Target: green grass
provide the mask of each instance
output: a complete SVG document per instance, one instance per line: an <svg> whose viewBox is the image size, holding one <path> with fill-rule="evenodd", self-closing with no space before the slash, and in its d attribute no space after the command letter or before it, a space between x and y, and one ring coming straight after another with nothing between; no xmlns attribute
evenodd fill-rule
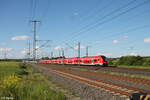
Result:
<svg viewBox="0 0 150 100"><path fill-rule="evenodd" d="M107 74L114 75L127 77L136 78L140 78L148 80L150 80L150 77L148 76L136 74L130 74L124 73L112 72L98 71L94 71L94 72Z"/></svg>
<svg viewBox="0 0 150 100"><path fill-rule="evenodd" d="M48 84L47 80L44 75L34 68L32 66L26 65L21 64L21 62L0 62L0 78L1 76L0 83L0 100L2 96L3 97L12 97L16 100L66 100L66 98L62 92L57 92L49 88L49 84ZM14 77L9 77L11 76L16 76Z"/></svg>
<svg viewBox="0 0 150 100"><path fill-rule="evenodd" d="M146 69L150 69L150 66L135 66L123 65L119 65L116 67L123 68L133 68Z"/></svg>
<svg viewBox="0 0 150 100"><path fill-rule="evenodd" d="M12 74L16 74L15 73L20 71L22 69L19 69L19 65L22 64L20 62L16 62L10 61L9 62L5 61L0 61L0 80L4 77L8 76Z"/></svg>
<svg viewBox="0 0 150 100"><path fill-rule="evenodd" d="M127 77L136 78L140 78L148 80L150 80L150 77L145 75L135 74L131 74L123 73L113 72L109 72L100 70L96 71L85 69L78 69L81 70L91 72L99 73L113 75L122 76Z"/></svg>

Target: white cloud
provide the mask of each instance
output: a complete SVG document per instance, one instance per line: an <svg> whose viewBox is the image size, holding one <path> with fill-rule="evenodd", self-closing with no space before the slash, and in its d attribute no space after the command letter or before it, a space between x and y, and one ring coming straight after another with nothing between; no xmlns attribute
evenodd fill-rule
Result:
<svg viewBox="0 0 150 100"><path fill-rule="evenodd" d="M96 43L99 44L101 42L97 40Z"/></svg>
<svg viewBox="0 0 150 100"><path fill-rule="evenodd" d="M64 47L58 46L53 49L58 50L64 49Z"/></svg>
<svg viewBox="0 0 150 100"><path fill-rule="evenodd" d="M127 35L123 37L126 39L129 37Z"/></svg>
<svg viewBox="0 0 150 100"><path fill-rule="evenodd" d="M86 47L84 46L80 46L80 49L84 49ZM78 50L78 46L77 46L73 48L76 50Z"/></svg>
<svg viewBox="0 0 150 100"><path fill-rule="evenodd" d="M133 52L129 54L132 56L137 56L138 54Z"/></svg>
<svg viewBox="0 0 150 100"><path fill-rule="evenodd" d="M150 37L146 38L144 40L145 43L150 43Z"/></svg>
<svg viewBox="0 0 150 100"><path fill-rule="evenodd" d="M27 54L28 53L27 49L23 50L22 49L21 54Z"/></svg>
<svg viewBox="0 0 150 100"><path fill-rule="evenodd" d="M80 14L76 12L73 13L74 16L78 16Z"/></svg>
<svg viewBox="0 0 150 100"><path fill-rule="evenodd" d="M36 46L36 49L40 49L40 46Z"/></svg>
<svg viewBox="0 0 150 100"><path fill-rule="evenodd" d="M12 51L12 48L0 48L0 51Z"/></svg>
<svg viewBox="0 0 150 100"><path fill-rule="evenodd" d="M11 40L26 40L30 38L29 36L24 35L22 36L16 36L11 38Z"/></svg>
<svg viewBox="0 0 150 100"><path fill-rule="evenodd" d="M118 44L120 42L117 40L113 40L114 45L115 44Z"/></svg>

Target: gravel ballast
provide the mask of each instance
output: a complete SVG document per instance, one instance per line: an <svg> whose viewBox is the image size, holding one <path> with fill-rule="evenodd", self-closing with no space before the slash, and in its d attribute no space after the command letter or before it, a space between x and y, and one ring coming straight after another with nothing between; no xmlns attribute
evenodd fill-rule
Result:
<svg viewBox="0 0 150 100"><path fill-rule="evenodd" d="M112 93L110 93L110 92L103 89L102 89L95 87L89 85L78 81L73 79L64 77L56 74L56 73L49 71L41 69L39 69L36 65L35 67L37 68L42 72L47 75L51 77L50 78L54 81L57 82L63 86L63 87L68 88L69 88L81 97L85 99L86 100L126 100L129 98L123 97L122 97L119 95L115 95Z"/></svg>

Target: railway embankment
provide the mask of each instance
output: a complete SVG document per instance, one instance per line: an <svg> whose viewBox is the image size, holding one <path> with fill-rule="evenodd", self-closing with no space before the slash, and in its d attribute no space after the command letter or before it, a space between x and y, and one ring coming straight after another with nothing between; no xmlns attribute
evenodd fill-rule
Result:
<svg viewBox="0 0 150 100"><path fill-rule="evenodd" d="M101 88L101 89L90 85L77 80L71 79L73 78L68 78L57 74L49 70L45 70L40 68L41 67L35 66L37 68L42 72L47 75L51 77L51 79L57 82L65 87L65 88L69 88L77 94L82 97L86 100L125 100L129 99L129 98L125 96L115 95L106 90Z"/></svg>
<svg viewBox="0 0 150 100"><path fill-rule="evenodd" d="M147 91L143 89L146 87L142 88L138 88L138 83L137 85L136 83L137 87L123 85L115 85L114 82L106 82L92 78L94 76L90 75L82 74L82 72L77 72L73 73L73 70L69 70L58 68L52 68L51 70L50 66L48 67L43 67L45 65L38 65L34 66L39 69L45 74L51 77L52 79L53 80L59 83L66 88L69 88L77 94L82 97L86 100L126 100L130 98L128 97L137 92L137 93L141 91L143 92ZM87 76L89 77L84 77ZM109 84L112 83L114 84Z"/></svg>

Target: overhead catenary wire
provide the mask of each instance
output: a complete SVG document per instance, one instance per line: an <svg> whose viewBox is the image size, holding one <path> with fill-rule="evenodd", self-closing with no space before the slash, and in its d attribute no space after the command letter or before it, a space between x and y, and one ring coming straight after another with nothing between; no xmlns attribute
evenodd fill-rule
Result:
<svg viewBox="0 0 150 100"><path fill-rule="evenodd" d="M86 32L90 30L91 30L97 27L94 26L98 26L100 26L97 24L101 24L100 25L107 23L105 22L108 22L112 20L107 21L107 20L102 21L105 23L99 23L93 24L95 25L91 27L85 29L85 31L83 28L83 31L79 31L79 34L78 32L79 36L81 34L86 34L82 32ZM72 36L74 37L70 39L73 40L76 36L76 35L74 36ZM137 0L135 0L135 1L136 1ZM111 18L110 17L110 19L111 19ZM114 17L114 19L115 19L115 18ZM92 27L93 27L95 27L93 28ZM77 35L77 36L78 36L78 35Z"/></svg>
<svg viewBox="0 0 150 100"><path fill-rule="evenodd" d="M101 6L100 9L97 8L98 5L96 7L94 6L95 9L98 9L96 12L93 12L95 14L89 14L91 13L86 14L86 16L79 18L83 20L80 20L80 23L87 21L90 19L90 20L93 19L100 14L102 14L100 13L106 9L102 9L105 8L107 8L111 5L114 0L109 0L108 4ZM101 0L99 0L98 4L99 4L103 1ZM93 8L92 10L88 11L91 12L92 12Z"/></svg>
<svg viewBox="0 0 150 100"><path fill-rule="evenodd" d="M97 27L98 26L102 25L108 22L113 20L114 19L115 19L120 16L125 14L137 8L142 6L143 5L150 2L148 1L150 0L145 0L145 1L139 4L137 4L137 5L126 10L110 18L101 22L99 22L92 26L81 32L79 32L73 36L70 40L71 41L73 41L73 38L77 38L77 37L82 35L80 34L84 34L88 31Z"/></svg>
<svg viewBox="0 0 150 100"><path fill-rule="evenodd" d="M133 32L139 30L146 28L150 28L150 24L146 24L148 25L139 26L125 31L116 33L116 34L109 35L104 37L103 36L101 40L100 38L101 41L105 40L109 38L109 39L114 37L117 36L125 34L127 35L128 33ZM134 33L132 33L132 34L133 34Z"/></svg>
<svg viewBox="0 0 150 100"><path fill-rule="evenodd" d="M150 0L147 0L133 7L131 7L131 8L124 11L108 19L101 22L99 22L92 26L81 32L79 32L72 38L71 39L72 41L74 37L75 38L81 35L82 34L84 34L88 31L97 27L101 25L111 21L119 17L120 16L125 14L128 13L128 12L133 10L149 2L150 2Z"/></svg>
<svg viewBox="0 0 150 100"><path fill-rule="evenodd" d="M103 24L112 20L115 18L117 18L117 16L118 15L118 17L122 15L118 14L116 16L115 16L103 21L101 20L108 18L106 17L113 16L111 15L119 11L120 11L125 8L131 5L138 0L133 0L124 5L116 9L105 15L101 17L95 21L85 26L78 31L71 34L74 34L71 38L70 40L72 40L72 39L81 35L82 32L82 35L84 31L85 32L91 29L97 28L95 27L101 24ZM125 11L122 13L127 13ZM138 6L141 5L140 3ZM130 8L129 10L131 10Z"/></svg>
<svg viewBox="0 0 150 100"><path fill-rule="evenodd" d="M39 32L40 31L42 26L44 25L42 24L46 21L44 21L48 13L51 2L50 1L52 0L47 0L47 4L46 2L47 6L45 6L45 8L42 13L40 17L39 15L39 19L43 22L40 23L37 31Z"/></svg>
<svg viewBox="0 0 150 100"><path fill-rule="evenodd" d="M147 25L140 26L126 30L126 31L119 32L115 34L110 35L103 37L100 38L100 41L103 41L107 39L113 38L113 37L125 34L127 35L128 34L135 31L143 29L148 28L150 27L150 24L145 24ZM94 45L93 43L91 44L93 48L94 47L97 46L98 44L99 43L94 42ZM99 45L102 47L105 45L107 45L102 43ZM134 40L132 40L134 41L129 44L133 44L134 43L136 39ZM99 49L94 48L97 50ZM132 33L132 34L133 34L134 33ZM90 43L91 43L91 42L90 41ZM68 43L68 45L69 45L69 44ZM97 44L97 45L96 45L96 44Z"/></svg>
<svg viewBox="0 0 150 100"><path fill-rule="evenodd" d="M118 32L114 34L110 34L110 33L104 33L104 34L110 34L110 35L107 35L108 36L100 37L101 40L106 40L106 39L109 39L115 37L115 36L119 36L119 35L127 34L127 33L134 32L135 31L150 27L150 24L147 24L142 26L140 26L133 28L121 32ZM113 32L114 33L114 32ZM85 38L84 39L85 39Z"/></svg>
<svg viewBox="0 0 150 100"><path fill-rule="evenodd" d="M100 25L105 24L105 23L117 18L118 17L127 13L139 7L140 7L149 2L150 1L146 0L145 1L139 4L138 4L135 6L123 11L123 12L120 13L108 19L101 22L99 22L95 24L94 23L94 28L93 26L85 30L78 33L79 34L74 34L78 36L77 37L81 35L81 33L84 34L82 33L90 30L96 28L96 26ZM74 37L70 39L72 42L73 38L76 38L76 36L72 36ZM67 39L67 41L68 41L68 40ZM64 41L64 43L65 43L65 42Z"/></svg>
<svg viewBox="0 0 150 100"><path fill-rule="evenodd" d="M99 21L100 21L106 18L107 17L111 16L112 14L117 12L123 9L123 8L127 8L125 7L129 6L137 0L132 0L132 1L118 8L103 16L94 22L90 24L87 25L81 29L81 30L71 37L72 38L63 42L64 44L68 41L71 40L72 42L73 38L79 37L77 36L80 36L82 31L80 31L88 28L88 27L94 25L92 24L97 24L98 22ZM104 21L103 20L103 22L104 22ZM82 32L82 34L83 34L83 33Z"/></svg>
<svg viewBox="0 0 150 100"><path fill-rule="evenodd" d="M31 20L34 20L35 19L36 11L37 4L37 0L33 0L33 8Z"/></svg>
<svg viewBox="0 0 150 100"><path fill-rule="evenodd" d="M137 26L137 28L136 27L125 31L120 32L120 34L119 33L118 31L116 35L108 35L108 34L110 34L110 32L109 33L103 33L103 35L107 35L107 36L103 37L104 38L107 39L107 38L111 38L118 35L120 35L124 33L129 33L127 31L129 31L130 32L130 30L132 30L133 29L134 32L134 29L137 29L138 30L138 28L141 29L143 27L144 28L145 27L146 28L146 27L149 27L149 25L147 24L142 26ZM137 17L138 16L139 17L139 16L143 16L144 14L149 13L150 9L147 9L143 11L142 13L139 13L132 16L129 16L129 18L127 18L127 20L123 20L126 23L130 21L131 22L132 19L135 19L135 17ZM84 36L84 38L82 38L83 36L82 37L79 37L82 38L82 40L84 40L89 37ZM101 29L98 29L100 30L104 28L102 26ZM97 32L98 30L94 32ZM115 33L115 32L112 33L111 34ZM130 19L130 20L129 19ZM132 27L132 26L131 26ZM100 37L101 38L101 37ZM78 39L79 39L79 38Z"/></svg>

